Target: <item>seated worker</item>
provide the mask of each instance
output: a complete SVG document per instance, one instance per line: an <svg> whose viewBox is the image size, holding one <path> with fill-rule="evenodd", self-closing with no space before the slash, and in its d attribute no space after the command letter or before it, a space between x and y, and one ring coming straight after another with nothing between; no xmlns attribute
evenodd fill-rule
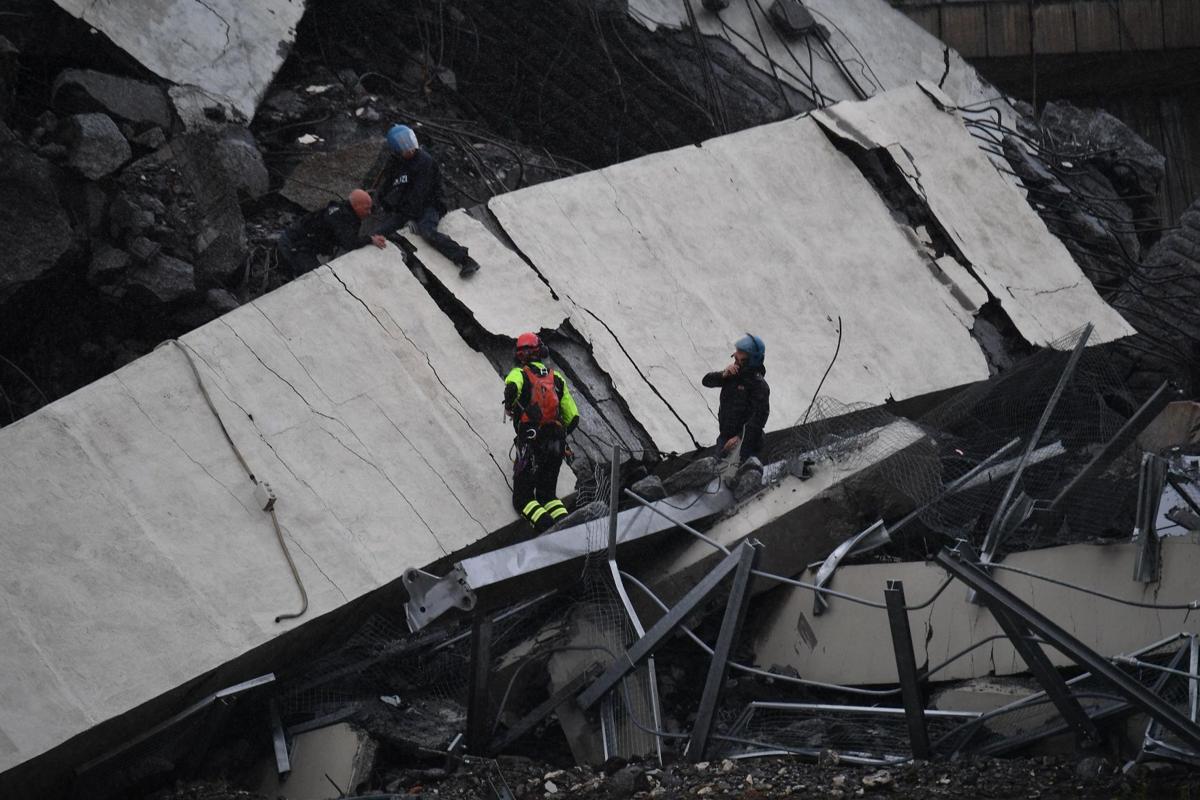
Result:
<svg viewBox="0 0 1200 800"><path fill-rule="evenodd" d="M743 463L759 455L765 425L769 416L769 387L765 379L765 344L761 338L748 333L735 343L734 361L721 371L708 373L701 379L704 387L721 388L718 415L719 433L716 444L719 457L727 455L740 445L740 459Z"/></svg>
<svg viewBox="0 0 1200 800"><path fill-rule="evenodd" d="M371 214L372 202L370 195L362 189L354 189L346 201L331 201L325 208L306 214L282 232L277 240L277 248L281 262L291 277L296 277L313 269L320 264L319 253L332 257L372 243L379 248L386 248L386 240L382 235L360 236L361 221Z"/></svg>
<svg viewBox="0 0 1200 800"><path fill-rule="evenodd" d="M557 496L557 482L564 455L569 453L565 438L579 423L578 410L561 373L544 365L547 349L535 333L523 333L518 337L514 355L515 365L505 378L504 403L505 414L512 418L516 435L515 441L516 453L513 476L513 506L534 528L537 533L543 533L569 512Z"/></svg>
<svg viewBox="0 0 1200 800"><path fill-rule="evenodd" d="M428 152L419 147L415 132L406 125L394 125L387 133L387 145L392 153L379 182L380 206L390 215L389 226L393 230L413 221L419 235L445 257L459 267L461 277L479 270L479 264L469 256L467 249L437 229L438 225L446 209L441 196L440 172L437 163Z"/></svg>

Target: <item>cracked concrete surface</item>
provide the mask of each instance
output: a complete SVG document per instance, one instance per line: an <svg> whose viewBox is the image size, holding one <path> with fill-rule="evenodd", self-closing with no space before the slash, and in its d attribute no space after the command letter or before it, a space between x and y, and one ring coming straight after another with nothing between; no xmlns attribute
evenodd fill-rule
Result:
<svg viewBox="0 0 1200 800"><path fill-rule="evenodd" d="M505 476L511 431L497 413L501 384L487 358L471 350L405 266L397 248L359 250L186 336L184 341L231 435L257 477L273 485L279 519L310 597L310 611L302 620L276 626L274 615L295 608L296 589L266 515L255 506L252 484L236 460L178 348L166 346L3 430L5 459L0 460L0 575L1 671L12 678L0 685L0 731L17 749L0 752L0 772L196 677L302 623L395 579L408 565L429 563L514 520Z"/></svg>
<svg viewBox="0 0 1200 800"><path fill-rule="evenodd" d="M812 593L784 587L763 595L754 638L755 664L762 668L794 669L803 678L849 684L884 684L897 682L894 659L879 657L879 642L891 642L886 614L880 610L832 597L826 614L808 618L819 643L813 646L795 642L795 615L811 613ZM1180 604L1194 601L1196 569L1200 568L1200 540L1193 536L1163 539L1161 581L1147 586L1130 580L1136 547L1130 543L1068 545L1011 554L1001 563L1138 602ZM1044 613L1088 646L1107 656L1126 653L1179 632L1200 632L1200 617L1185 610L1173 611L1138 608L1109 601L1000 569L995 574L999 583ZM985 607L967 603L965 586L953 582L928 609L909 611L915 657L937 665L972 644L1002 633ZM830 588L882 603L884 585L891 579L901 579L909 606L924 604L945 580L946 572L930 561L841 566L835 574ZM983 645L934 676L933 680L952 680L1015 674L1026 670L1010 643L1002 638ZM1066 666L1071 662L1051 647L1044 650L1055 665ZM798 577L810 580L811 572Z"/></svg>
<svg viewBox="0 0 1200 800"><path fill-rule="evenodd" d="M845 103L813 114L832 135L843 137L862 147L888 148L900 144L920 176L909 180L966 261L963 265L990 292L1027 342L1040 346L1052 345L1091 321L1095 326L1092 342L1101 343L1132 334L1133 330L1095 291L1060 240L1051 233L1015 187L996 170L986 155L968 134L955 113L941 109L954 103L935 86L924 84L901 88L863 103Z"/></svg>
<svg viewBox="0 0 1200 800"><path fill-rule="evenodd" d="M896 224L877 192L812 119L799 117L494 198L488 206L504 229L561 299L573 326L591 342L597 360L661 450L683 450L715 440L717 392L698 387L702 375L727 363L733 340L750 328L768 341L767 375L772 387L772 430L792 425L803 413L836 346L836 317L842 316L845 333L840 359L821 393L848 403L906 398L986 378L987 364L953 306L959 303L928 267L928 259Z"/></svg>
<svg viewBox="0 0 1200 800"><path fill-rule="evenodd" d="M259 101L283 61L305 7L305 0L257 0L251 3L234 0L126 0L122 2L96 2L92 0L54 0L60 7L96 28L149 70L173 83L200 89L204 94L229 106L246 120L252 119Z"/></svg>

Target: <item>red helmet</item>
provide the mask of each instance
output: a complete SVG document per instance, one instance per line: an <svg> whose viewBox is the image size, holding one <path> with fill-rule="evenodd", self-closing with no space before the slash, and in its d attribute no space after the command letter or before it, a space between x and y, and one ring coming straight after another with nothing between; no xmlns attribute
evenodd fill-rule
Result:
<svg viewBox="0 0 1200 800"><path fill-rule="evenodd" d="M544 352L544 346L541 340L535 333L529 332L524 332L517 338L515 350L515 358L517 362L524 363L542 357Z"/></svg>

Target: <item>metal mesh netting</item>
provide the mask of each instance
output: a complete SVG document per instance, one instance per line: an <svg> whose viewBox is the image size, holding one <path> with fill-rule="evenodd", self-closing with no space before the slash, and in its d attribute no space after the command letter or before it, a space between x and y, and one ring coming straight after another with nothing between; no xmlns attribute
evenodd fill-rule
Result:
<svg viewBox="0 0 1200 800"><path fill-rule="evenodd" d="M893 538L890 555L907 559L923 558L950 540L964 538L979 546L1006 492L1021 457L1057 387L1081 333L1076 333L1029 357L1004 374L967 388L913 421L903 420L882 409L817 397L807 419L772 455L792 460L805 459L853 470L870 467L872 482L918 511ZM1138 404L1113 370L1104 348L1084 349L1023 469L1018 490L1045 504L1059 492L1118 430ZM1002 550L1017 550L1128 534L1132 527L1132 508L1136 493L1136 463L1121 459L1093 478L1066 502L1053 528L1028 522L1015 528L1005 541ZM958 486L952 484L976 471Z"/></svg>
<svg viewBox="0 0 1200 800"><path fill-rule="evenodd" d="M788 752L816 757L827 751L835 753L839 759L850 763L881 764L908 760L910 756L910 740L903 709L795 703L750 703L725 736L714 737L723 744L725 756L743 756L770 751ZM972 713L927 711L927 724L931 738L945 736L978 716Z"/></svg>

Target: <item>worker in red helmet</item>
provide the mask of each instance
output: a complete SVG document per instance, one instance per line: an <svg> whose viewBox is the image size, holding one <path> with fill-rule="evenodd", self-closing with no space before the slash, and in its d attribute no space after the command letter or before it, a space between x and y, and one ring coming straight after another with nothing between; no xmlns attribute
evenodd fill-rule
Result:
<svg viewBox="0 0 1200 800"><path fill-rule="evenodd" d="M514 356L515 365L505 377L504 412L512 419L516 433L513 481L513 507L541 534L569 512L557 496L557 482L566 448L566 437L579 423L579 413L562 373L547 367L544 362L549 351L535 333L523 333L517 339Z"/></svg>

